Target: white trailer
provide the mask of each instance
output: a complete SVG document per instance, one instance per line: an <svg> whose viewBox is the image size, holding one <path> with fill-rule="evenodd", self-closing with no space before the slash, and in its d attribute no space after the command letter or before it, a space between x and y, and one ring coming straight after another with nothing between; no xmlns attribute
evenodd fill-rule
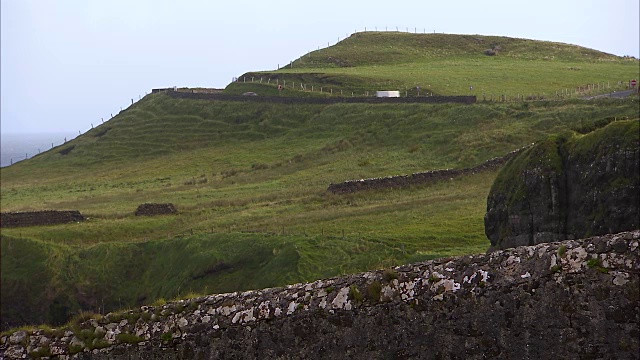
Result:
<svg viewBox="0 0 640 360"><path fill-rule="evenodd" d="M377 91L376 94L377 97L400 97L400 92L398 91Z"/></svg>

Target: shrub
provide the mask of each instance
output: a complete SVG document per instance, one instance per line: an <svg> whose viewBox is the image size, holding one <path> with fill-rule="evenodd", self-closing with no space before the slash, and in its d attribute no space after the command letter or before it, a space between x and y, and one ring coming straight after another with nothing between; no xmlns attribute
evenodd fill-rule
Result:
<svg viewBox="0 0 640 360"><path fill-rule="evenodd" d="M168 302L163 298L158 298L153 302L149 305L156 307L165 305Z"/></svg>
<svg viewBox="0 0 640 360"><path fill-rule="evenodd" d="M68 347L68 351L70 355L72 355L80 352L84 350L84 347L83 347L79 345L71 345Z"/></svg>
<svg viewBox="0 0 640 360"><path fill-rule="evenodd" d="M592 258L587 261L587 266L597 271L605 274L609 272L607 268L604 268L599 258Z"/></svg>
<svg viewBox="0 0 640 360"><path fill-rule="evenodd" d="M565 245L561 245L557 250L557 255L560 257L564 257L566 253L567 250Z"/></svg>
<svg viewBox="0 0 640 360"><path fill-rule="evenodd" d="M116 336L116 340L120 343L136 344L140 342L144 341L144 339L134 334L126 333L121 333L117 335Z"/></svg>
<svg viewBox="0 0 640 360"><path fill-rule="evenodd" d="M29 353L30 358L34 358L38 359L44 357L50 357L51 355L51 351L50 347L46 346L44 347L40 347L33 351Z"/></svg>
<svg viewBox="0 0 640 360"><path fill-rule="evenodd" d="M396 271L393 269L385 269L383 273L383 280L387 282L391 282L393 279L397 279L398 276Z"/></svg>
<svg viewBox="0 0 640 360"><path fill-rule="evenodd" d="M68 325L68 326L73 329L78 331L75 332L79 332L80 328L80 324L84 322L89 320L94 319L98 320L102 318L102 315L96 313L83 311L80 311L79 313L75 315L69 320Z"/></svg>
<svg viewBox="0 0 640 360"><path fill-rule="evenodd" d="M349 289L348 299L355 301L357 304L362 303L363 299L363 295L355 284L352 284Z"/></svg>
<svg viewBox="0 0 640 360"><path fill-rule="evenodd" d="M382 287L381 283L376 280L371 283L367 288L367 296L370 300L375 301L379 300Z"/></svg>

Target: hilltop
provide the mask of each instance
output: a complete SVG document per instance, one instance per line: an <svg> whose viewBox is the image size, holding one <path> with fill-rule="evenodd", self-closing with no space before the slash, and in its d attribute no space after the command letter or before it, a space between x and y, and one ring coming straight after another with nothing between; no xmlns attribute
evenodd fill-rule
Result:
<svg viewBox="0 0 640 360"><path fill-rule="evenodd" d="M639 59L617 56L570 44L495 36L436 34L418 34L391 32L358 32L330 47L310 52L276 71L249 72L239 77L239 82L230 84L226 90L229 94L252 90L261 93L276 93L274 81L296 83L295 92L288 91L289 96L309 96L312 85L316 96L326 96L329 91L333 90L334 95L343 91L343 95L372 93L377 90L400 90L410 96L418 96L417 86L421 87L420 94L449 95L472 94L481 99L495 99L504 95L510 98L542 96L550 99L574 97L587 93L607 92L612 89L623 88L630 79L637 79L640 74ZM306 91L300 91L299 83L306 84ZM261 77L263 83L256 84ZM322 86L324 94L318 92ZM246 84L253 79L254 83Z"/></svg>
<svg viewBox="0 0 640 360"><path fill-rule="evenodd" d="M2 211L45 210L78 210L90 220L64 225L2 229L2 327L35 322L62 323L81 309L102 312L202 293L213 293L270 287L447 256L484 252L489 247L483 224L487 195L497 173L493 169L421 186L339 195L327 191L329 184L354 179L389 176L439 169L473 167L554 134L599 127L617 120L639 118L637 98L624 100L604 99L589 101L570 99L559 101L480 102L476 104L286 104L173 98L164 93L149 94L108 121L78 137L33 158L2 169ZM623 58L592 54L594 68L602 77L613 78L632 69ZM133 214L139 203L174 203L179 215L139 218ZM366 69L366 65L318 68L320 60L305 69L301 59L291 68L272 72L279 76L296 76L298 62L302 71ZM385 76L403 80L402 62L388 62ZM357 75L344 73L344 89L358 87ZM449 66L441 70L450 80L460 75L459 67ZM233 92L252 85L233 83L225 91ZM501 54L492 57L480 53L480 59L509 59ZM298 91L296 95L317 96L312 92ZM277 94L277 86L261 84ZM574 67L569 60L562 66Z"/></svg>

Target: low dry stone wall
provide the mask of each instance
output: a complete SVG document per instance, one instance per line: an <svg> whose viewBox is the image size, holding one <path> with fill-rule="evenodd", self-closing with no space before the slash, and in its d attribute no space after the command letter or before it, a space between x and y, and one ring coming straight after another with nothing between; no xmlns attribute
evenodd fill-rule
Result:
<svg viewBox="0 0 640 360"><path fill-rule="evenodd" d="M0 337L0 355L7 359L44 356L54 359L298 359L303 358L336 359L348 358L359 359L491 359L637 359L639 355L639 316L640 229L632 232L510 249L487 254L443 259L278 288L214 295L110 314L63 329L22 330Z"/></svg>
<svg viewBox="0 0 640 360"><path fill-rule="evenodd" d="M503 157L498 157L490 159L475 167L460 169L446 169L429 171L416 173L409 175L400 175L377 178L371 178L355 180L349 180L342 183L334 184L330 184L327 190L335 194L353 193L358 191L367 190L380 190L384 189L405 187L413 185L423 185L464 175L470 175L478 172L497 169L527 147L525 147L511 152Z"/></svg>
<svg viewBox="0 0 640 360"><path fill-rule="evenodd" d="M135 216L151 216L169 214L173 214L177 213L177 209L175 207L172 203L164 203L160 204L156 203L146 203L138 206L135 212Z"/></svg>
<svg viewBox="0 0 640 360"><path fill-rule="evenodd" d="M0 227L20 227L44 225L52 225L76 222L85 220L84 216L78 211L62 211L48 210L46 211L22 212L12 212L0 213Z"/></svg>
<svg viewBox="0 0 640 360"><path fill-rule="evenodd" d="M164 92L174 98L182 98L208 100L243 101L294 104L322 104L355 103L385 104L394 103L456 103L471 104L476 102L476 96L442 96L420 97L385 98L371 97L340 97L318 98L310 97L306 98L288 97L258 96L227 95L208 93L195 93L176 91L168 89Z"/></svg>

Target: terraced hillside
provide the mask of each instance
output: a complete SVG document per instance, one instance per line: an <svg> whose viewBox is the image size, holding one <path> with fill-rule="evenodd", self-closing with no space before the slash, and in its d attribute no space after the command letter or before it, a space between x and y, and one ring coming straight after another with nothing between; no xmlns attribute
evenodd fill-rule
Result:
<svg viewBox="0 0 640 360"><path fill-rule="evenodd" d="M629 80L640 78L640 67L637 59L621 57L574 45L495 36L437 34L417 34L390 32L363 32L354 34L333 46L308 53L277 71L250 72L239 77L239 83L232 83L226 88L227 93L240 93L244 91L254 91L260 94L277 94L277 85L286 81L290 88L282 95L295 96L329 96L330 90L334 95L373 94L377 90L399 90L409 96L417 96L419 86L421 96L475 94L480 99L498 99L504 96L509 99L544 97L548 99L578 97L588 94L604 93L627 86ZM306 84L304 92L299 84Z"/></svg>
<svg viewBox="0 0 640 360"><path fill-rule="evenodd" d="M75 224L1 229L2 328L36 322L62 323L81 309L101 312L199 293L213 293L276 286L444 256L483 252L489 247L483 225L487 194L497 173L488 171L422 186L334 196L327 189L329 183L438 169L472 167L553 134L596 128L620 118L638 119L638 97L624 100L580 100L463 104L284 104L178 99L160 93L149 95L105 123L72 140L38 156L2 169L0 198L3 211L44 210L77 210L90 219ZM140 203L174 203L179 214L154 217L135 217L134 212ZM611 60L611 74L625 66Z"/></svg>

